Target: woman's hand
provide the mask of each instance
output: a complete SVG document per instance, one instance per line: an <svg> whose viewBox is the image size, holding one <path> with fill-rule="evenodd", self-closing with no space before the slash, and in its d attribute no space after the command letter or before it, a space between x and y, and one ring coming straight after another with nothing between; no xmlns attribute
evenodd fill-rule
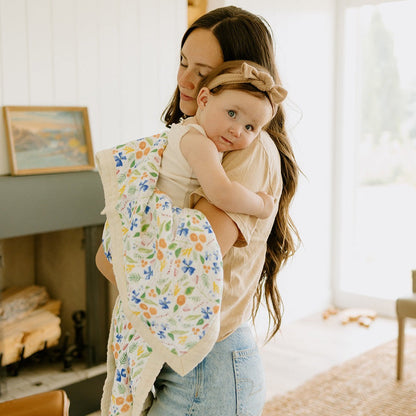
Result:
<svg viewBox="0 0 416 416"><path fill-rule="evenodd" d="M224 256L237 240L239 233L238 227L230 217L224 212L215 206L209 203L205 198L201 198L194 207L196 209L202 212L206 216L212 227L221 250L222 256Z"/></svg>

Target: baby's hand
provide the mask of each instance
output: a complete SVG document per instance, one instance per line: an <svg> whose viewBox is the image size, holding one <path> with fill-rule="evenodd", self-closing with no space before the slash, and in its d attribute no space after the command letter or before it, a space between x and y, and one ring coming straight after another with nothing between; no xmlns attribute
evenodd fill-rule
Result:
<svg viewBox="0 0 416 416"><path fill-rule="evenodd" d="M261 213L257 218L264 219L268 217L272 214L274 207L274 203L275 201L273 197L268 194L260 191L256 193L262 198L264 205L263 211Z"/></svg>

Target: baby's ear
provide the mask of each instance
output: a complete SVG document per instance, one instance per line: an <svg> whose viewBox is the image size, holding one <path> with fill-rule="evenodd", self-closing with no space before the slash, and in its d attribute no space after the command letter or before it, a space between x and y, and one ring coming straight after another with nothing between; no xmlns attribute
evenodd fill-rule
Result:
<svg viewBox="0 0 416 416"><path fill-rule="evenodd" d="M201 109L206 106L207 103L209 98L210 92L208 88L206 87L202 87L204 88L201 88L197 96L197 104Z"/></svg>

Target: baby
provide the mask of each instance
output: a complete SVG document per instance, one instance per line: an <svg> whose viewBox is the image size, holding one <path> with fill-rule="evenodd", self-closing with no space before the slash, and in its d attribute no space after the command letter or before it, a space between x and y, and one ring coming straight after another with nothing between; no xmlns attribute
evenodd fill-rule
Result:
<svg viewBox="0 0 416 416"><path fill-rule="evenodd" d="M246 148L258 137L262 129L266 128L276 112L278 104L283 101L287 93L281 86L277 86L269 73L257 64L240 61L228 61L212 71L201 83L197 98L198 109L195 116L187 118L180 123L172 125L168 133L168 143L163 154L159 179L156 187L168 194L175 205L182 207L186 205L186 198L201 185L208 200L223 211L252 215L262 219L269 217L274 210L274 199L264 191L253 192L234 181L230 181L221 165L222 153Z"/></svg>

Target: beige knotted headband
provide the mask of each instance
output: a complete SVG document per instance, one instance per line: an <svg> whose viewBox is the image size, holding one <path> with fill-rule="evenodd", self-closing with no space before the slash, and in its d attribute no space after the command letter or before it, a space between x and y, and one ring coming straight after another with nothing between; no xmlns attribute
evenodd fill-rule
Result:
<svg viewBox="0 0 416 416"><path fill-rule="evenodd" d="M259 70L245 62L241 66L241 71L238 72L226 73L221 74L214 78L206 87L210 90L221 85L244 83L249 83L261 91L266 93L273 107L273 115L276 113L277 105L283 101L287 97L287 92L283 87L276 85L271 75L264 71Z"/></svg>

